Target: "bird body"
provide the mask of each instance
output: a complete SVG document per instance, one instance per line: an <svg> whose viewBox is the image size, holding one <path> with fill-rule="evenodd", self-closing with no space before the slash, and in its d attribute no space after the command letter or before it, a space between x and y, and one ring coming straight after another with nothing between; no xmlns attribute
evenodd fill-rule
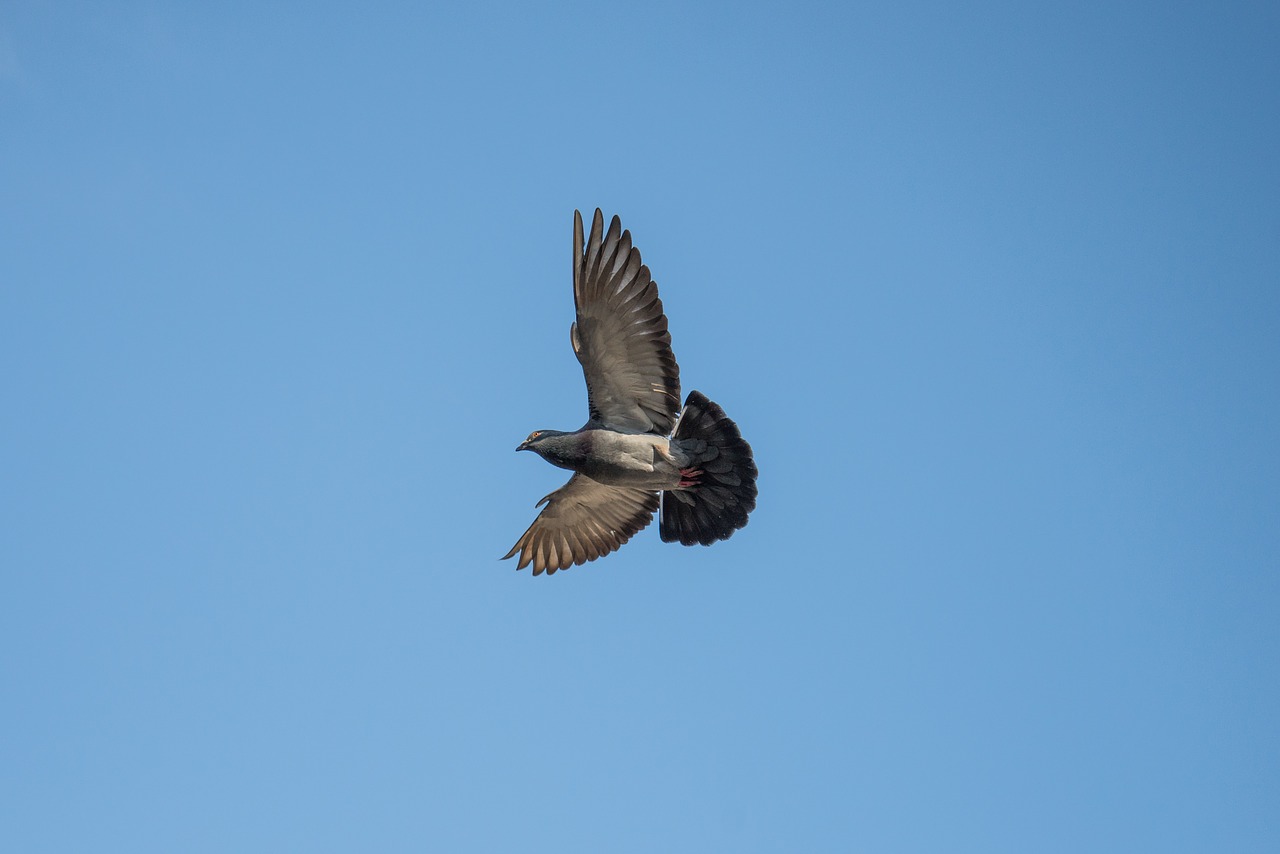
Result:
<svg viewBox="0 0 1280 854"><path fill-rule="evenodd" d="M522 444L521 449L533 450L555 466L580 472L601 484L663 490L677 488L681 480L681 469L690 467L692 459L667 437L650 434L629 434L601 428L565 433L541 430L539 438Z"/></svg>
<svg viewBox="0 0 1280 854"><path fill-rule="evenodd" d="M504 558L520 555L517 570L532 564L534 574L552 573L612 552L650 523L654 512L661 510L660 534L663 541L706 545L727 538L744 526L757 501L757 471L750 446L721 408L697 391L691 391L681 408L679 372L657 287L616 215L605 234L602 211L596 209L589 238L584 241L581 213L574 211L573 277L576 317L569 335L587 382L589 412L587 423L577 431L538 430L516 448L535 452L554 465L576 472L566 484L538 502L547 506Z"/></svg>

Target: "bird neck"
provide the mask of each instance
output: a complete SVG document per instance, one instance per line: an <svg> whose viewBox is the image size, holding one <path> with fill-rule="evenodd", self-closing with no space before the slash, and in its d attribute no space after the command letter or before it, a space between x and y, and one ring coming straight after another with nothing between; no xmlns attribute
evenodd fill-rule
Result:
<svg viewBox="0 0 1280 854"><path fill-rule="evenodd" d="M538 443L536 450L545 460L559 467L577 471L587 459L590 451L589 437L581 433L567 433L560 435L548 437Z"/></svg>

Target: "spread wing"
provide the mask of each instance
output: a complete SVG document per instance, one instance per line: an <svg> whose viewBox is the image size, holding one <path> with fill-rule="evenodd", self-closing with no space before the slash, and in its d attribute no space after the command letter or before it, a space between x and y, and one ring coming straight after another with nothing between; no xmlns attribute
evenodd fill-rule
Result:
<svg viewBox="0 0 1280 854"><path fill-rule="evenodd" d="M658 493L636 488L611 486L599 483L576 472L564 486L542 499L537 505L548 504L503 560L520 553L517 570L532 563L534 576L546 571L550 574L613 552L649 524L659 504Z"/></svg>
<svg viewBox="0 0 1280 854"><path fill-rule="evenodd" d="M671 349L671 340L658 291L631 240L630 231L622 231L619 218L614 216L607 234L603 234L603 215L597 208L585 250L581 213L574 211L574 291L577 319L571 328L571 342L583 369L588 390L590 422L619 431L670 435L680 408L679 369Z"/></svg>

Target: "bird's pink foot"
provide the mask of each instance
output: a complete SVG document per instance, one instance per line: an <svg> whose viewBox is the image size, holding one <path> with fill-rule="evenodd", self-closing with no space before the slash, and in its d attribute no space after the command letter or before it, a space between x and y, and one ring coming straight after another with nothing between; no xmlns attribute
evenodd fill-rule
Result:
<svg viewBox="0 0 1280 854"><path fill-rule="evenodd" d="M689 488L699 485L700 481L700 477L703 473L702 470L691 468L681 470L681 480L677 488Z"/></svg>

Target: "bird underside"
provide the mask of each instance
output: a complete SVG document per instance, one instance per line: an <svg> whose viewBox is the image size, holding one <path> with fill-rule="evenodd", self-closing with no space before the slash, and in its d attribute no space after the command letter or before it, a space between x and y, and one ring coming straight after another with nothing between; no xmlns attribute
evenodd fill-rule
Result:
<svg viewBox="0 0 1280 854"><path fill-rule="evenodd" d="M601 484L634 487L659 491L679 488L684 477L681 469L688 468L686 457L665 437L648 434L627 434L606 430L587 430L580 433L590 450L589 458L571 467Z"/></svg>

